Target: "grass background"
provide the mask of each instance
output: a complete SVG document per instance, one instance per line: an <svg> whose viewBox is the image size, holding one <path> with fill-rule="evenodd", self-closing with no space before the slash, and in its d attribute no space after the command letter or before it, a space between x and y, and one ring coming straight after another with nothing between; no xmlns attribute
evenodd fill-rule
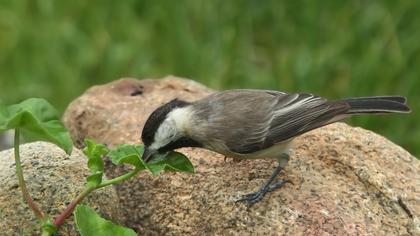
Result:
<svg viewBox="0 0 420 236"><path fill-rule="evenodd" d="M333 99L354 96L399 94L407 96L413 111L410 115L392 115L385 117L359 117L352 119L348 123L373 130L389 138L407 149L416 156L420 156L420 77L420 1L368 0L337 1L333 0L318 1L306 0L301 1L253 0L243 1L165 0L161 1L109 0L81 0L65 1L43 0L0 0L0 100L8 103L20 101L28 97L45 97L62 111L74 99L90 86L126 76L141 78L160 77L170 74L191 78L215 89L240 88L265 88L289 91L307 91Z"/></svg>

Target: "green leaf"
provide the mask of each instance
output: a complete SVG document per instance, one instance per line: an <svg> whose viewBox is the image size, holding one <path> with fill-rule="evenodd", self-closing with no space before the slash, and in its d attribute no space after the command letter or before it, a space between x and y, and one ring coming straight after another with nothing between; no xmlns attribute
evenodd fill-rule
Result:
<svg viewBox="0 0 420 236"><path fill-rule="evenodd" d="M142 154L144 150L144 146L142 145L133 145L123 144L112 150L107 155L112 162L112 163L116 165L125 163L128 164L132 165L140 169L145 169L145 165L141 162L140 157Z"/></svg>
<svg viewBox="0 0 420 236"><path fill-rule="evenodd" d="M163 171L170 171L181 172L194 173L194 168L192 164L188 158L184 155L183 154L178 152L174 151L170 152L165 155L159 154L155 154L153 161L148 164L147 163L147 168L151 171L153 175L156 175Z"/></svg>
<svg viewBox="0 0 420 236"><path fill-rule="evenodd" d="M75 210L75 217L76 225L81 235L82 236L94 236L98 235L105 236L138 236L134 230L117 225L110 221L104 219L90 208L84 205L78 205Z"/></svg>
<svg viewBox="0 0 420 236"><path fill-rule="evenodd" d="M110 151L107 155L113 163L117 165L125 163L130 164L141 170L142 169L148 169L153 175L157 175L163 171L169 171L186 172L193 173L194 169L192 164L186 156L178 152L169 152L166 154L155 154L152 161L149 163L145 163L141 158L144 151L144 145L135 145L123 144Z"/></svg>
<svg viewBox="0 0 420 236"><path fill-rule="evenodd" d="M50 219L47 219L42 225L42 231L44 232L48 232L50 235L54 235L57 231L57 225L56 227Z"/></svg>
<svg viewBox="0 0 420 236"><path fill-rule="evenodd" d="M97 172L93 174L92 174L87 177L87 183L88 187L91 187L95 188L102 183L103 173L104 172Z"/></svg>
<svg viewBox="0 0 420 236"><path fill-rule="evenodd" d="M7 106L0 104L0 132L2 132L11 129L20 129L35 138L41 140L48 141L55 144L61 148L67 153L70 154L73 146L72 141L68 132L59 120L58 114L54 107L44 99L38 98L30 98L18 104Z"/></svg>
<svg viewBox="0 0 420 236"><path fill-rule="evenodd" d="M102 144L98 144L92 140L86 138L85 142L86 146L84 150L83 149L84 154L88 157L88 167L93 174L97 173L98 172L103 172L104 168L104 163L102 157L107 154L109 150L106 146Z"/></svg>
<svg viewBox="0 0 420 236"><path fill-rule="evenodd" d="M98 144L92 140L86 138L85 142L86 146L84 150L83 149L84 154L88 157L88 167L91 171L91 175L87 177L87 182L88 186L95 187L102 183L102 179L104 171L104 162L102 158L105 155L109 152L109 150L106 146L102 144Z"/></svg>

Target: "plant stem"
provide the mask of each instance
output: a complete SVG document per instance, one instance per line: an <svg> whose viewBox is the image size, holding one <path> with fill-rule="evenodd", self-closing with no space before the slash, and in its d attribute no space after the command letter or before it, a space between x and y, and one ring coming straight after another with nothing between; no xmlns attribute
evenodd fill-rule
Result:
<svg viewBox="0 0 420 236"><path fill-rule="evenodd" d="M72 201L62 213L55 219L53 223L57 228L62 225L67 218L71 215L77 205L89 194L93 191L100 188L106 187L106 186L119 183L137 174L141 169L135 169L125 174L110 180L103 181L101 184L95 187L88 187L76 197L76 199Z"/></svg>
<svg viewBox="0 0 420 236"><path fill-rule="evenodd" d="M71 215L75 207L90 193L97 188L91 187L87 187L77 196L75 200L73 200L61 214L55 219L53 223L57 228L63 224L65 220L66 219Z"/></svg>
<svg viewBox="0 0 420 236"><path fill-rule="evenodd" d="M23 199L30 207L40 222L44 222L44 215L43 213L34 201L28 192L24 178L21 163L19 150L20 136L20 131L17 127L15 130L14 141L14 152L16 167L16 173L18 177L18 180L20 188L22 193Z"/></svg>
<svg viewBox="0 0 420 236"><path fill-rule="evenodd" d="M130 178L138 173L141 169L140 169L137 168L125 174L115 178L108 180L103 181L100 185L97 186L97 188L100 188L105 187L109 185L117 184L121 182Z"/></svg>

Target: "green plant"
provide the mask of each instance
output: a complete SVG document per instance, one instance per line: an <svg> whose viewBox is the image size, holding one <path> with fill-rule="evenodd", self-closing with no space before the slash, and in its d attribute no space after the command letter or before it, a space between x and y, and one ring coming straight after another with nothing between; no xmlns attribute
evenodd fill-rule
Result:
<svg viewBox="0 0 420 236"><path fill-rule="evenodd" d="M75 215L76 224L82 236L96 235L92 232L110 232L110 235L136 235L134 231L114 224L103 219L92 210L85 206L78 206L86 196L97 189L105 187L109 185L117 184L134 176L139 172L143 170L149 170L154 176L164 171L195 172L191 163L182 153L172 152L165 155L160 155L152 162L147 164L140 158L144 150L142 145L132 145L124 144L119 146L112 150L101 144L98 144L91 140L85 140L86 146L83 152L88 157L88 167L91 173L87 178L86 184L84 189L66 208L63 212L54 218L52 218L44 213L32 198L26 187L19 152L20 132L28 133L34 138L51 142L63 149L67 154L71 153L73 145L70 137L67 131L58 119L57 112L46 100L37 98L32 98L11 106L0 105L0 132L11 129L15 130L14 148L16 167L16 173L24 201L29 205L37 218L43 235L53 235L77 207ZM112 179L107 180L103 178L104 172L104 157L109 158L115 165L126 164L133 166L133 169L127 173Z"/></svg>

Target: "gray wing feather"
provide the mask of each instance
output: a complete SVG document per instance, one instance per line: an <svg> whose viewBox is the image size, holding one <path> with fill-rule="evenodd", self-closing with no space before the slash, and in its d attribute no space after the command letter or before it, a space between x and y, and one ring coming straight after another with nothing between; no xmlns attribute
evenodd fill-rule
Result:
<svg viewBox="0 0 420 236"><path fill-rule="evenodd" d="M317 120L317 122L322 122L326 121L315 119L325 113L329 108L325 99L309 94L277 94L275 98L276 103L273 106L269 111L265 111L264 116L269 119L262 119L266 121L259 124L265 127L264 132L256 132L252 129L247 133L243 139L238 142L228 142L228 146L232 151L243 154L250 153L269 147L273 145L287 140L307 130L304 127L309 127L311 123Z"/></svg>
<svg viewBox="0 0 420 236"><path fill-rule="evenodd" d="M207 137L212 137L217 141L223 142L231 151L242 154L249 153L264 149L273 145L287 140L297 135L326 124L336 116L340 114L344 114L349 108L345 103L329 102L322 98L311 94L299 94L295 93L291 94L268 90L230 90L217 93L195 104L202 113L198 115L207 120ZM200 109L206 107L211 109ZM205 111L209 112L204 115Z"/></svg>
<svg viewBox="0 0 420 236"><path fill-rule="evenodd" d="M274 113L274 118L270 125L270 128L266 136L265 145L270 146L279 142L285 141L298 135L313 129L335 121L334 118L347 112L349 108L348 104L341 102L329 102L323 98L309 94L298 94L298 97L286 106L278 107L277 108Z"/></svg>

